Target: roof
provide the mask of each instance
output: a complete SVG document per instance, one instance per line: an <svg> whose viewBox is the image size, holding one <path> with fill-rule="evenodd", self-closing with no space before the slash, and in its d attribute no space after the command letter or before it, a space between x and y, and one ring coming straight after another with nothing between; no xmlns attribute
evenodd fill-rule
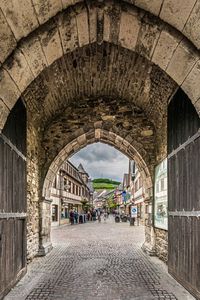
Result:
<svg viewBox="0 0 200 300"><path fill-rule="evenodd" d="M93 193L94 192L93 183L92 185L92 181L89 177L87 185L91 193L92 192Z"/></svg>
<svg viewBox="0 0 200 300"><path fill-rule="evenodd" d="M124 175L123 182L123 187L128 187L130 184L129 179L129 177L130 179L129 174L125 173Z"/></svg>
<svg viewBox="0 0 200 300"><path fill-rule="evenodd" d="M80 163L78 167L79 172L84 173L86 173L87 175L87 173L83 167L84 166Z"/></svg>
<svg viewBox="0 0 200 300"><path fill-rule="evenodd" d="M123 184L121 182L119 186L118 185L118 190L121 191L123 191Z"/></svg>

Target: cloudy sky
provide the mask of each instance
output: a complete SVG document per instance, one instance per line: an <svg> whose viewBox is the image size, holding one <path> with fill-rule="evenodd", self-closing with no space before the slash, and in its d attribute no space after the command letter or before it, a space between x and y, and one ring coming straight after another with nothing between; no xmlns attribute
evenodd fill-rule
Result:
<svg viewBox="0 0 200 300"><path fill-rule="evenodd" d="M100 143L95 143L90 145L89 145L84 148L71 157L70 160L77 168L80 162L81 163L92 179L97 178L107 178L119 181L122 181L123 177L123 174L128 172L128 158L120 152L113 147L106 144Z"/></svg>

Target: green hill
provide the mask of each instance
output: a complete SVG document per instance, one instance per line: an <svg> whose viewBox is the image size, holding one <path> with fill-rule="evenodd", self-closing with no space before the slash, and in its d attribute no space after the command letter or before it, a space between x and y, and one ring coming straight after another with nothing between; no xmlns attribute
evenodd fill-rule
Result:
<svg viewBox="0 0 200 300"><path fill-rule="evenodd" d="M102 178L97 178L92 181L93 183L93 188L96 190L100 190L105 189L109 190L116 189L114 188L120 184L120 182L111 180L112 179Z"/></svg>

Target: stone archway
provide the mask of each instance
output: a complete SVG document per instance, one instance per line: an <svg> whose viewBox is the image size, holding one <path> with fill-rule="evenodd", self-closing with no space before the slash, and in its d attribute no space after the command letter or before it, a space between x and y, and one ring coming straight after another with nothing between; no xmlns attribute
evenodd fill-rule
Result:
<svg viewBox="0 0 200 300"><path fill-rule="evenodd" d="M52 162L66 145L79 138L77 150L81 139L86 135L88 140L95 139L95 130L100 130L101 134L108 132L121 137L132 156L130 145L140 154L149 169L150 174L153 175L153 167L167 155L167 106L179 86L189 96L196 110L200 114L199 62L200 62L198 30L198 9L199 1L177 1L173 3L169 0L157 1L86 1L60 1L46 0L46 5L41 1L24 0L7 2L2 0L0 19L2 23L2 38L0 58L0 131L4 128L5 122L17 100L21 98L26 106L28 117L28 163L28 258L32 259L38 253L40 212L39 206L43 204L42 192L44 179Z"/></svg>
<svg viewBox="0 0 200 300"><path fill-rule="evenodd" d="M51 188L53 183L54 178L64 161L77 152L86 146L93 143L102 142L107 144L113 146L131 159L135 161L140 171L146 185L147 190L152 188L152 176L151 172L152 168L151 166L147 166L145 162L141 156L133 146L129 142L117 135L112 132L104 130L99 128L93 130L93 132L90 131L89 134L84 134L78 137L65 146L61 151L55 158L51 164L44 180L42 195L43 197L48 199L50 197L50 193L49 188Z"/></svg>
<svg viewBox="0 0 200 300"><path fill-rule="evenodd" d="M148 165L144 160L140 154L141 149L137 151L136 148L125 139L114 133L98 127L86 133L79 136L66 145L53 160L48 170L43 182L42 197L42 201L40 205L40 222L41 226L40 231L40 248L39 252L41 256L49 252L52 248L50 235L51 223L50 219L51 217L51 200L50 196L51 192L51 188L53 184L54 179L63 162L67 160L71 156L89 144L97 142L102 142L113 146L124 154L131 159L135 161L139 169L144 182L149 199L148 203L152 206L152 197L151 199L153 185L152 180L153 165ZM154 238L150 229L146 230L146 234L148 234L148 242L147 242L149 249L154 247ZM136 147L138 147L137 143Z"/></svg>
<svg viewBox="0 0 200 300"><path fill-rule="evenodd" d="M100 44L106 42L123 47L139 54L158 66L172 78L188 95L199 113L199 98L200 94L198 82L199 74L199 53L193 44L184 38L184 35L180 33L166 24L158 18L150 16L142 10L136 8L135 6L126 4L122 1L117 4L111 1L103 1L100 5L97 0L97 4L94 3L88 6L75 4L71 10L68 4L63 6L68 8L47 23L43 24L47 19L63 8L60 6L50 6L51 14L49 11L45 17L46 10L40 9L38 4L38 13L43 11L43 17L38 15L39 19L43 25L38 26L37 21L26 25L23 32L19 22L19 32L15 34L18 40L24 35L26 38L19 45L11 41L9 45L13 45L14 49L9 58L5 60L9 53L6 47L2 60L0 87L1 91L0 97L2 110L1 119L1 129L4 126L7 116L19 97L23 94L29 85L37 78L40 73L64 55L77 49L81 49L84 46L95 43ZM166 2L162 7L162 12L165 8L166 12L160 14L164 19L170 23L174 23L174 19L170 21L166 16L169 8ZM137 5L149 9L150 5L137 1ZM12 11L12 7L6 7L5 3L2 7L5 12ZM157 9L160 7L156 5L151 10L157 15ZM8 24L13 28L13 20L8 17ZM26 8L22 6L26 16ZM37 19L34 14L32 19ZM188 10L193 9L192 5ZM176 4L173 4L174 8L176 8ZM32 30L32 34L27 34ZM25 15L22 15L22 21ZM24 19L25 24L28 21ZM30 15L28 20L31 20Z"/></svg>

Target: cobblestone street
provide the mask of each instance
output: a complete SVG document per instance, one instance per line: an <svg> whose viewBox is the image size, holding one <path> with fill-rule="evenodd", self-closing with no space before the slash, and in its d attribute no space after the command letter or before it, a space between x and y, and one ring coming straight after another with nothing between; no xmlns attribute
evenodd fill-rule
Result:
<svg viewBox="0 0 200 300"><path fill-rule="evenodd" d="M50 254L45 257L35 259L28 267L28 271L26 275L10 293L4 298L7 300L16 299L20 300L27 299L47 299L92 300L97 299L105 300L158 299L195 299L172 278L168 275L166 266L156 258L151 258L147 256L142 252L141 247L144 237L144 227L130 227L128 223L124 223L114 224L112 217L105 223L89 223L81 225L68 226L68 225L53 229L52 235L54 247Z"/></svg>

